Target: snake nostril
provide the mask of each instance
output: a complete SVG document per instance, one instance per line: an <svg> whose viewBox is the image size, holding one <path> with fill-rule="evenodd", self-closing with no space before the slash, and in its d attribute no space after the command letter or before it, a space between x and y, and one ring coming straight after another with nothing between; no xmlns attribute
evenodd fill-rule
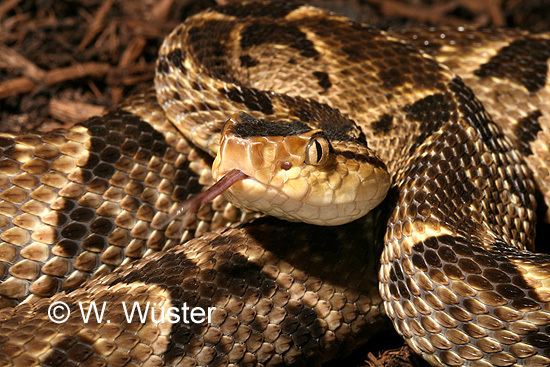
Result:
<svg viewBox="0 0 550 367"><path fill-rule="evenodd" d="M292 163L287 161L282 161L280 165L281 169L288 170L292 168Z"/></svg>

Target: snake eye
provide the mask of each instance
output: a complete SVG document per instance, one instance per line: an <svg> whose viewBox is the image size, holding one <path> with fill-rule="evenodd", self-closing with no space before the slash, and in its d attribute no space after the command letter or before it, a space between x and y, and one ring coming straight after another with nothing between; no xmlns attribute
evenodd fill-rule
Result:
<svg viewBox="0 0 550 367"><path fill-rule="evenodd" d="M305 161L306 164L315 165L321 165L325 163L329 157L330 145L328 141L325 137L321 136L314 136L309 141L306 148Z"/></svg>

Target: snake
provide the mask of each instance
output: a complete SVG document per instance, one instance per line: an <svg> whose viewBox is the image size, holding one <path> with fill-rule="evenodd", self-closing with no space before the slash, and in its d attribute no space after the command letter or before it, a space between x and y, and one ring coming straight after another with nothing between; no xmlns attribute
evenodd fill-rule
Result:
<svg viewBox="0 0 550 367"><path fill-rule="evenodd" d="M159 52L154 87L128 98L119 108L63 131L0 134L0 365L218 366L223 365L320 365L363 346L386 325L386 317L414 352L434 366L550 366L550 256L534 252L535 242L542 243L550 221L550 136L548 70L550 35L513 30L475 30L463 28L414 28L386 31L298 2L260 2L222 5L190 17L165 38ZM121 303L151 304L160 310L208 309L208 321L155 319L151 314L142 321L125 319ZM102 321L92 318L85 322L78 311L94 303L102 305ZM63 322L53 322L49 310L61 301L69 312Z"/></svg>

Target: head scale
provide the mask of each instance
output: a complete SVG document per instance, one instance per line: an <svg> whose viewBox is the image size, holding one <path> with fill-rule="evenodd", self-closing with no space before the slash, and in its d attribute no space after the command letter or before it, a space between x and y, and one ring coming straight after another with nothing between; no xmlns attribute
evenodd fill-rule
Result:
<svg viewBox="0 0 550 367"><path fill-rule="evenodd" d="M259 120L241 112L227 122L222 133L219 151L212 168L214 178L218 179L233 170L238 169L248 177L235 183L225 191L225 195L237 206L254 211L258 211L284 219L322 225L337 225L349 222L364 215L382 201L389 187L390 179L384 165L364 146L358 148L363 150L362 154L342 154L352 148L349 142L330 141L323 131L314 129L299 121L287 122L271 122ZM365 156L365 148L370 155L368 160L358 159Z"/></svg>

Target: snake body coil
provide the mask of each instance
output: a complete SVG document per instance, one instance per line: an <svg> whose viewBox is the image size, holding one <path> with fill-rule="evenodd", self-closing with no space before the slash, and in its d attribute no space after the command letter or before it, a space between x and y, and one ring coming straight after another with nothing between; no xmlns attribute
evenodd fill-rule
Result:
<svg viewBox="0 0 550 367"><path fill-rule="evenodd" d="M388 34L312 7L284 2L229 5L194 15L169 35L160 50L154 94L147 93L129 100L121 109L62 132L0 136L0 303L0 365L240 365L321 364L367 340L384 310L412 349L434 365L550 366L550 256L533 253L537 214L548 223L550 200L550 89L547 85L550 35L530 35L519 31L411 30ZM179 201L213 183L209 166L219 150L220 137L227 119L243 111L258 121L296 122L324 133L342 156L372 163L385 162L393 183L383 207L358 220L338 227L318 227L266 218L245 225L204 235L205 231L247 221L246 215L220 198L196 214L198 219L178 218L164 228L161 224ZM210 323L126 322L120 305L125 302L151 303L162 309L182 306L214 308ZM90 302L105 303L104 322L83 322L77 310ZM48 321L48 308L55 301L66 302L72 314L64 324ZM383 242L380 265L377 247ZM183 245L177 242L197 236Z"/></svg>

